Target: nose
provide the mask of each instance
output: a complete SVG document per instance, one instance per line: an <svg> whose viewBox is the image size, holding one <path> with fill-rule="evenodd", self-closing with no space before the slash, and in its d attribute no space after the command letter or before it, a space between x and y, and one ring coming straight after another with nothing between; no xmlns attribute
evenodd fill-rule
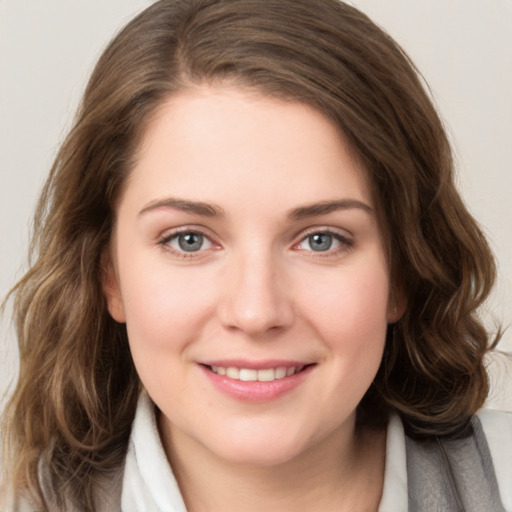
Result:
<svg viewBox="0 0 512 512"><path fill-rule="evenodd" d="M279 265L271 255L241 255L230 262L226 275L225 286L218 308L218 315L223 325L228 328L239 330L252 337L256 337L271 332L281 331L293 324L294 314L293 304Z"/></svg>

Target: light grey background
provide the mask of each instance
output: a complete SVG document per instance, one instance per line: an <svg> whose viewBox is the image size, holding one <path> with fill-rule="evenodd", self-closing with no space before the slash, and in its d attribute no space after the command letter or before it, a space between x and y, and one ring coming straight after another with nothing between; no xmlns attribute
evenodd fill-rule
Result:
<svg viewBox="0 0 512 512"><path fill-rule="evenodd" d="M415 61L430 85L434 99L444 119L455 149L460 188L472 212L482 225L498 258L500 275L497 289L487 307L486 317L491 326L493 316L505 326L512 324L512 59L512 0L432 0L428 2L405 0L354 0L353 3L389 31ZM134 14L150 4L150 0L0 0L0 296L4 295L23 272L29 236L30 221L36 199L57 149L71 123L76 106L94 62L107 42ZM493 358L490 367L493 383L490 406L512 410L512 363L505 358ZM0 396L16 373L16 345L12 331L4 319L0 333ZM512 329L505 333L500 348L512 351Z"/></svg>

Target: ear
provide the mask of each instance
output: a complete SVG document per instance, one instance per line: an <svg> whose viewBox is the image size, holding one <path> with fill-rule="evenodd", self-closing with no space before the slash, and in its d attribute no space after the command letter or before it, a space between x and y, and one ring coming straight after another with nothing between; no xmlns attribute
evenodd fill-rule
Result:
<svg viewBox="0 0 512 512"><path fill-rule="evenodd" d="M400 285L394 285L391 290L389 299L388 303L388 307L387 318L388 324L392 324L397 322L401 319L405 312L407 305L407 296L404 287Z"/></svg>
<svg viewBox="0 0 512 512"><path fill-rule="evenodd" d="M102 255L101 261L102 263L102 273L101 280L102 288L107 304L108 311L114 320L120 323L125 323L126 319L119 282L115 266L110 252L107 249Z"/></svg>

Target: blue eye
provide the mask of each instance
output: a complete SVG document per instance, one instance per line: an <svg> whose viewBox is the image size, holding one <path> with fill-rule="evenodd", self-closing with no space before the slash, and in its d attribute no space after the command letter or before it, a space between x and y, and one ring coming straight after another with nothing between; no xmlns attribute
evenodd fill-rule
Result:
<svg viewBox="0 0 512 512"><path fill-rule="evenodd" d="M190 253L205 250L211 248L212 242L205 236L200 233L191 231L189 232L183 232L172 235L163 241L174 249L180 252L185 252Z"/></svg>
<svg viewBox="0 0 512 512"><path fill-rule="evenodd" d="M299 249L317 252L325 252L334 250L339 248L343 245L350 245L350 242L342 236L338 234L327 232L317 232L309 235L302 239L298 246Z"/></svg>
<svg viewBox="0 0 512 512"><path fill-rule="evenodd" d="M318 233L307 237L308 245L309 243L310 248L314 251L322 252L331 249L334 241L333 236L328 234L322 233Z"/></svg>

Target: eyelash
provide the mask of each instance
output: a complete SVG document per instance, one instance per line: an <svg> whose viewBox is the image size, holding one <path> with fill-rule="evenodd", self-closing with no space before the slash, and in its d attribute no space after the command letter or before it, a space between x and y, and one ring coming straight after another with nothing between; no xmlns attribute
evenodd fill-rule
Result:
<svg viewBox="0 0 512 512"><path fill-rule="evenodd" d="M300 251L309 252L311 257L322 258L336 257L345 252L353 247L353 241L345 236L331 229L315 228L303 234L298 242L291 246ZM158 241L158 244L175 257L182 259L197 258L199 254L205 252L206 249L188 252L183 250L177 250L170 245L170 242L181 235L187 234L194 235L199 235L205 239L213 246L217 245L210 236L200 229L196 228L190 228L184 227L167 234ZM313 235L326 235L330 236L340 244L337 248L318 251L303 249L298 247Z"/></svg>

